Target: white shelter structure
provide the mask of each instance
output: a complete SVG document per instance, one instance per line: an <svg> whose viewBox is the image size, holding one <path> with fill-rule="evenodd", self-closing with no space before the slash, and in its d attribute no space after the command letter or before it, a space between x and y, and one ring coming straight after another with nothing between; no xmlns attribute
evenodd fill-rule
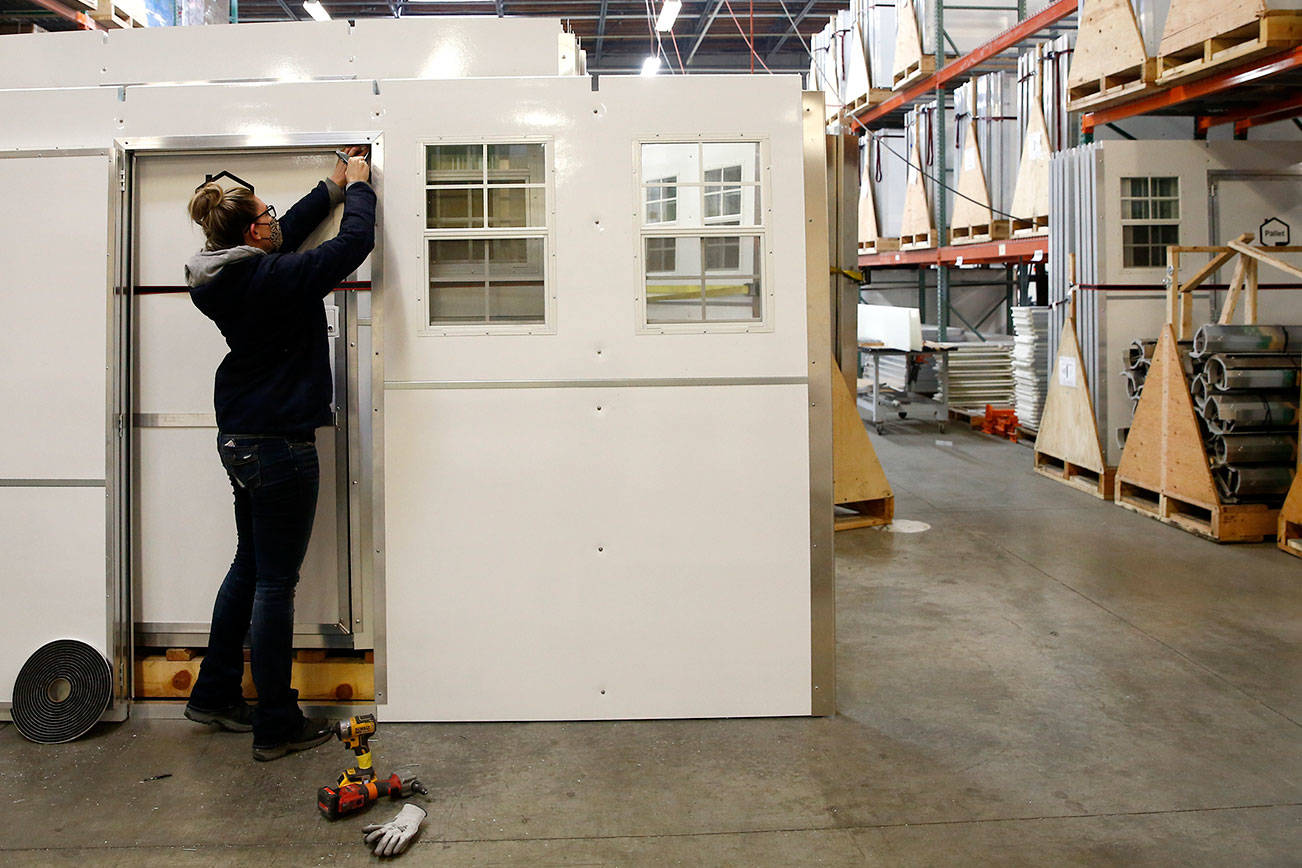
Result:
<svg viewBox="0 0 1302 868"><path fill-rule="evenodd" d="M337 426L317 432L323 472L318 519L299 590L296 645L375 650L377 710L384 720L531 720L821 714L833 711L830 350L823 115L792 76L692 78L588 78L574 39L548 20L436 19L231 26L5 37L0 57L0 180L10 202L0 219L6 249L0 291L15 323L0 350L0 540L8 563L0 587L21 617L0 637L0 701L26 657L50 639L78 638L103 652L115 675L110 718L128 714L136 646L205 645L210 601L233 550L230 490L213 448L212 374L226 347L183 290L182 263L203 241L185 206L205 174L229 170L283 210L330 170L336 145L370 143L380 207L377 247L368 264L326 302L332 314Z"/></svg>

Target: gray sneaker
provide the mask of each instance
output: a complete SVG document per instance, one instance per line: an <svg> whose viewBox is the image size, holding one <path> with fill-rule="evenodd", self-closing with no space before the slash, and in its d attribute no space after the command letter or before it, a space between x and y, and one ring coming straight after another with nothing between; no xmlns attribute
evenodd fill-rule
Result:
<svg viewBox="0 0 1302 868"><path fill-rule="evenodd" d="M298 731L282 742L271 744L259 744L255 742L253 746L253 758L259 761L271 761L282 757L292 752L306 750L323 744L334 736L335 728L332 722L318 718L304 718Z"/></svg>
<svg viewBox="0 0 1302 868"><path fill-rule="evenodd" d="M246 702L242 702L219 710L208 710L199 708L188 703L183 714L186 718L195 722L216 727L232 732L250 732L252 728L252 709Z"/></svg>

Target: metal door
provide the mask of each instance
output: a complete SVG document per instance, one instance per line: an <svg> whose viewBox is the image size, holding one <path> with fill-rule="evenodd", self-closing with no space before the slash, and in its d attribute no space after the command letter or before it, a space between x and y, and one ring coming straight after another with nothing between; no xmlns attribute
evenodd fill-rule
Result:
<svg viewBox="0 0 1302 868"><path fill-rule="evenodd" d="M227 348L216 326L194 307L184 286L183 263L204 244L201 231L188 217L187 206L194 189L210 173L227 170L255 185L259 197L285 211L329 172L336 160L328 146L291 150L244 149L179 153L166 149L134 153L132 168L133 346L133 599L138 645L204 644L213 598L233 555L235 539L231 487L216 455L212 390L214 373ZM350 520L349 427L355 423L356 388L349 389L349 358L356 359L356 303L338 291L324 300L331 329L331 362L335 377L335 425L316 432L321 464L321 487L311 542L301 572L296 603L296 645L356 647L353 634L360 621L360 578L350 566ZM338 209L306 242L304 250L336 234L342 211Z"/></svg>

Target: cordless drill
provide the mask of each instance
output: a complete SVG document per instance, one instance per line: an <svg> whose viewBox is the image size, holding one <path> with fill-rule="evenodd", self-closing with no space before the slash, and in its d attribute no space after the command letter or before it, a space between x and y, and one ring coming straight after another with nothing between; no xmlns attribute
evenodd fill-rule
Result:
<svg viewBox="0 0 1302 868"><path fill-rule="evenodd" d="M364 783L351 783L322 787L318 792L318 808L327 819L334 820L361 810L386 796L393 799L402 799L415 793L428 794L427 788L414 778L402 778L396 773L387 778L371 780Z"/></svg>
<svg viewBox="0 0 1302 868"><path fill-rule="evenodd" d="M336 787L342 788L349 784L364 784L376 780L371 751L369 747L369 738L376 732L377 724L374 714L363 714L339 721L335 726L335 733L343 744L354 752L356 759L356 766L348 769L339 777Z"/></svg>

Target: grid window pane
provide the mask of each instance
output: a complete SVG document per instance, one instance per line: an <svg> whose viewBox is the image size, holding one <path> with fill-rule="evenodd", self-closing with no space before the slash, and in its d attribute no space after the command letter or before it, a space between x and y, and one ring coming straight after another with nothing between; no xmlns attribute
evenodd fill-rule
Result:
<svg viewBox="0 0 1302 868"><path fill-rule="evenodd" d="M705 272L710 272L727 270L734 271L738 269L740 264L741 237L709 237L704 239L704 250Z"/></svg>
<svg viewBox="0 0 1302 868"><path fill-rule="evenodd" d="M430 322L440 324L462 324L486 321L485 308L485 286L481 281L472 283L449 283L431 284L429 302Z"/></svg>
<svg viewBox="0 0 1302 868"><path fill-rule="evenodd" d="M527 277L541 280L544 272L544 243L542 238L518 238L514 239L493 239L488 242L488 266L490 275L495 278L508 277Z"/></svg>
<svg viewBox="0 0 1302 868"><path fill-rule="evenodd" d="M703 143L703 165L710 167L727 167L719 180L755 182L759 180L760 162L760 145L754 142Z"/></svg>
<svg viewBox="0 0 1302 868"><path fill-rule="evenodd" d="M647 281L647 322L652 323L672 323L701 322L704 318L704 309L702 303L701 285L699 279L689 277L685 278L663 278Z"/></svg>
<svg viewBox="0 0 1302 868"><path fill-rule="evenodd" d="M706 282L705 291L706 295L705 316L706 320L714 322L747 322L762 320L761 297L758 277L747 276L730 279L711 279Z"/></svg>
<svg viewBox="0 0 1302 868"><path fill-rule="evenodd" d="M544 146L539 143L516 143L514 144L491 144L487 146L488 183L541 184L545 183L545 155Z"/></svg>
<svg viewBox="0 0 1302 868"><path fill-rule="evenodd" d="M430 184L453 184L482 183L483 175L483 145L428 145L426 149L426 181Z"/></svg>
<svg viewBox="0 0 1302 868"><path fill-rule="evenodd" d="M484 223L483 189L479 187L471 189L456 189L440 188L428 189L426 193L427 227L433 229L482 228Z"/></svg>
<svg viewBox="0 0 1302 868"><path fill-rule="evenodd" d="M678 238L661 238L646 238L646 272L653 273L673 272L676 267Z"/></svg>
<svg viewBox="0 0 1302 868"><path fill-rule="evenodd" d="M429 241L429 270L431 281L438 279L457 279L468 276L474 276L481 279L485 276L487 247L485 240L469 239L438 239Z"/></svg>
<svg viewBox="0 0 1302 868"><path fill-rule="evenodd" d="M493 227L540 227L546 225L545 210L545 190L541 188L503 187L490 187L488 191L488 226Z"/></svg>
<svg viewBox="0 0 1302 868"><path fill-rule="evenodd" d="M641 171L643 183L651 183L654 179L673 176L685 183L700 183L701 178L700 163L700 145L696 143L673 143L669 144L644 144L641 148Z"/></svg>
<svg viewBox="0 0 1302 868"><path fill-rule="evenodd" d="M540 323L545 320L545 293L542 279L531 281L490 281L488 289L489 322Z"/></svg>

